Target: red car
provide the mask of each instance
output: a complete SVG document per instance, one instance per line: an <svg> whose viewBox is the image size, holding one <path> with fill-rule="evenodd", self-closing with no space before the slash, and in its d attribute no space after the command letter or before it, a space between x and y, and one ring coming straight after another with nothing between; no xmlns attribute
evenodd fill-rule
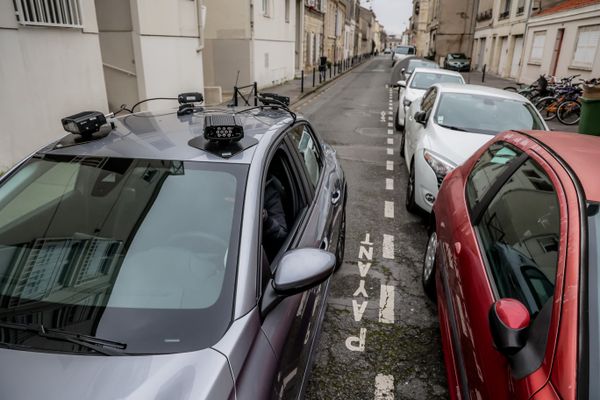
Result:
<svg viewBox="0 0 600 400"><path fill-rule="evenodd" d="M600 266L600 138L569 133L511 131L496 136L466 162L445 178L433 209L432 228L423 265L423 284L426 292L437 300L444 356L451 399L600 399L600 302L599 298Z"/></svg>

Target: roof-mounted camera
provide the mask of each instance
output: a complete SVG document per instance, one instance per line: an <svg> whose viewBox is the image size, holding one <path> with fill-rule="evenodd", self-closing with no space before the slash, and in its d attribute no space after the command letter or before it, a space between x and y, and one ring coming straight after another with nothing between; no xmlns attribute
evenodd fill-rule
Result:
<svg viewBox="0 0 600 400"><path fill-rule="evenodd" d="M185 115L193 113L195 107L194 103L202 103L204 100L202 93L196 92L188 92L179 94L177 99L180 105L176 115L180 116Z"/></svg>
<svg viewBox="0 0 600 400"><path fill-rule="evenodd" d="M244 137L244 128L239 118L232 114L218 114L214 115L206 115L204 119L204 129L203 136L196 137L188 142L189 145L208 152L223 158L229 158L257 144L258 140L251 137Z"/></svg>
<svg viewBox="0 0 600 400"><path fill-rule="evenodd" d="M63 127L66 131L76 135L85 136L90 136L100 130L102 126L107 123L106 118L103 113L96 111L85 111L74 115L63 118L61 120Z"/></svg>
<svg viewBox="0 0 600 400"><path fill-rule="evenodd" d="M290 97L284 96L274 93L261 93L258 97L261 103L266 106L274 105L279 106L289 107L290 103Z"/></svg>

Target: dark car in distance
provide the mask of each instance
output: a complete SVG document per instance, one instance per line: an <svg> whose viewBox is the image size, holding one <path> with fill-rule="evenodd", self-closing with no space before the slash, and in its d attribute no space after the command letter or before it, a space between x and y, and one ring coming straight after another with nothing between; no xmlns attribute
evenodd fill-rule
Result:
<svg viewBox="0 0 600 400"><path fill-rule="evenodd" d="M446 57L444 61L444 69L454 70L460 72L466 72L470 71L471 67L471 60L463 53L449 53Z"/></svg>

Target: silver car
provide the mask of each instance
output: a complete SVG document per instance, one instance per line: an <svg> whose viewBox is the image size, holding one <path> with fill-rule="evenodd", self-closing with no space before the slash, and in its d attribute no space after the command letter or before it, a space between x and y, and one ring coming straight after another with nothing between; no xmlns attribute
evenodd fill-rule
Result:
<svg viewBox="0 0 600 400"><path fill-rule="evenodd" d="M192 107L177 115L176 111L135 113L109 121L100 131L84 135L70 134L23 161L0 179L0 399L20 400L43 399L77 400L86 399L243 399L300 398L305 387L325 307L331 273L344 257L346 181L333 149L323 141L307 121L276 105L268 108L207 110ZM222 121L234 121L245 133L238 142L207 137L209 119L215 136L229 134ZM266 226L273 213L281 218L278 237L267 233Z"/></svg>

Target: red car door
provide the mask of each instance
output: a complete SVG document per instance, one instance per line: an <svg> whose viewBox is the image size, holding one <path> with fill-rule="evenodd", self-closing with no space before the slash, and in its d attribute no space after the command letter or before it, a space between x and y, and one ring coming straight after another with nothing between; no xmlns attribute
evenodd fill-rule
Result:
<svg viewBox="0 0 600 400"><path fill-rule="evenodd" d="M531 147L534 143L521 137L516 140L514 135L503 136L508 141L496 141L448 177L434 210L436 219L439 244L438 302L441 314L445 315L449 328L452 357L445 357L454 367L456 379L456 391L453 398L496 399L528 398L546 384L550 369L538 368L551 359L559 309L553 306L553 299L562 297L562 275L565 259L566 216L565 195L556 173ZM488 320L489 310L494 302L501 298L514 298L522 302L530 312L532 321L531 330L538 341L531 341L534 357L508 365L507 358L494 349Z"/></svg>

